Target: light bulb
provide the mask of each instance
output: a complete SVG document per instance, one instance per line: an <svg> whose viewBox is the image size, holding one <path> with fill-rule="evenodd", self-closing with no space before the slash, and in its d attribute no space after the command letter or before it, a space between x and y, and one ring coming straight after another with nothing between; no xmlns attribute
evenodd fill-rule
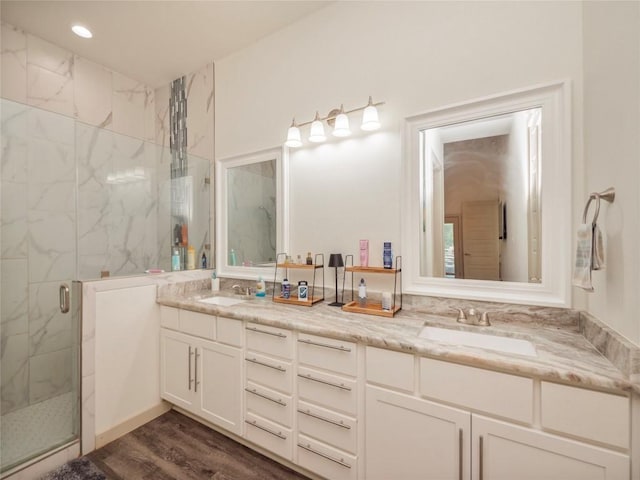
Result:
<svg viewBox="0 0 640 480"><path fill-rule="evenodd" d="M73 25L71 28L74 33L79 36L83 38L92 38L92 32L87 28L81 25Z"/></svg>
<svg viewBox="0 0 640 480"><path fill-rule="evenodd" d="M327 139L324 132L324 128L321 120L320 120L318 112L316 112L316 116L314 121L312 122L310 132L309 141L316 143L323 142Z"/></svg>
<svg viewBox="0 0 640 480"><path fill-rule="evenodd" d="M362 130L369 131L376 130L380 128L380 123L378 117L378 113L376 107L373 105L371 96L370 95L368 106L364 110L363 115L363 119L361 127Z"/></svg>
<svg viewBox="0 0 640 480"><path fill-rule="evenodd" d="M334 126L333 135L337 137L345 137L351 135L351 132L349 128L349 121L347 116L344 112L343 106L341 106L340 113L336 117Z"/></svg>
<svg viewBox="0 0 640 480"><path fill-rule="evenodd" d="M296 147L300 147L302 144L300 131L298 127L296 126L294 121L291 127L289 127L287 135L287 139L285 143L286 146L295 148Z"/></svg>

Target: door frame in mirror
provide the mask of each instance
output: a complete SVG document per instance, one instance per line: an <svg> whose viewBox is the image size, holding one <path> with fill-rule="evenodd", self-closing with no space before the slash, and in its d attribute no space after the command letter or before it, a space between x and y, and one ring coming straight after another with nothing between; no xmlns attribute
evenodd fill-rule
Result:
<svg viewBox="0 0 640 480"><path fill-rule="evenodd" d="M227 205L228 183L228 170L235 167L268 161L276 159L276 253L288 250L288 149L284 147L276 147L256 152L223 158L215 162L216 203L215 207L216 217L216 263L215 268L220 276L229 278L246 279L257 279L260 275L267 281L275 272L275 257L273 267L255 267L233 266L228 265L228 210Z"/></svg>
<svg viewBox="0 0 640 480"><path fill-rule="evenodd" d="M569 81L559 81L443 107L405 118L403 145L404 159L402 187L403 191L402 239L404 292L421 295L560 307L571 307L571 278L572 218L571 212L572 192L571 118L571 90ZM422 152L421 132L427 129L475 120L528 109L542 106L542 126L541 183L543 192L541 196L541 283L528 283L427 277L420 275L420 255L421 241L420 226L422 221L420 179Z"/></svg>

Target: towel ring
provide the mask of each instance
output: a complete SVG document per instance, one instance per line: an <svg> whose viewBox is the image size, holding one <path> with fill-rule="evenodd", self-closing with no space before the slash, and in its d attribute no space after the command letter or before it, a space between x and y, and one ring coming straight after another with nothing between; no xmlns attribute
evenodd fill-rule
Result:
<svg viewBox="0 0 640 480"><path fill-rule="evenodd" d="M587 224L586 219L590 204L594 200L596 200L596 204L594 216L591 223L594 227L596 225L599 214L600 208L600 198L610 203L613 203L615 196L615 190L612 186L604 191L599 193L595 192L591 193L584 209L583 213L582 224Z"/></svg>

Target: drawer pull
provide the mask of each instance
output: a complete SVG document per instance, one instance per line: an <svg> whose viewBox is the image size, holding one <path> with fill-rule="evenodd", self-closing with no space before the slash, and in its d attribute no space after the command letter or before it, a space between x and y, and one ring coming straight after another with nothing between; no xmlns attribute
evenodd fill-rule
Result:
<svg viewBox="0 0 640 480"><path fill-rule="evenodd" d="M245 358L245 362L246 361L263 366L282 372L286 372L286 369L281 366L277 365L276 366L266 363L259 361L255 358L251 359L249 358Z"/></svg>
<svg viewBox="0 0 640 480"><path fill-rule="evenodd" d="M250 393L273 402L282 406L286 406L287 404L283 401L280 399L275 399L269 396L257 391L255 388L251 389L247 387L244 390Z"/></svg>
<svg viewBox="0 0 640 480"><path fill-rule="evenodd" d="M280 432L276 432L260 425L254 420L253 421L245 420L245 422L272 435L284 440L288 439L287 438L287 437Z"/></svg>
<svg viewBox="0 0 640 480"><path fill-rule="evenodd" d="M352 468L350 467L352 466L345 462L344 463L344 459L337 459L316 450L312 449L310 445L309 444L305 445L298 443L299 447L317 455L336 463L346 468Z"/></svg>
<svg viewBox="0 0 640 480"><path fill-rule="evenodd" d="M459 453L458 465L459 473L459 480L463 480L463 431L461 427L459 430L459 439L458 437L459 443L458 441Z"/></svg>
<svg viewBox="0 0 640 480"><path fill-rule="evenodd" d="M306 339L298 339L298 342L314 346L323 347L337 350L345 352L351 352L351 348L346 347L342 345L337 346L329 344L316 342Z"/></svg>
<svg viewBox="0 0 640 480"><path fill-rule="evenodd" d="M483 436L479 436L479 480L483 480L484 476L484 447Z"/></svg>
<svg viewBox="0 0 640 480"><path fill-rule="evenodd" d="M348 430L352 429L351 428L351 426L347 425L342 421L339 422L313 413L308 409L306 410L298 409L298 412L305 415L315 418L320 420Z"/></svg>
<svg viewBox="0 0 640 480"><path fill-rule="evenodd" d="M279 332L272 332L260 329L253 327L246 327L246 330L249 330L253 332L265 334L275 336L281 338L285 338L288 336L284 334Z"/></svg>
<svg viewBox="0 0 640 480"><path fill-rule="evenodd" d="M324 380L313 377L309 374L304 375L302 374L298 374L298 378L299 377L311 380L320 383L335 387L344 390L349 391L353 390L349 387L342 384L338 384Z"/></svg>

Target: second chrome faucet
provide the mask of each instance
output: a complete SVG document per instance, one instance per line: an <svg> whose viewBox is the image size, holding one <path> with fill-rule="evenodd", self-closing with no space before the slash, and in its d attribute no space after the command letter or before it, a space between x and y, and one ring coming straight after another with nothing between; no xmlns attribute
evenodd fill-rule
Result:
<svg viewBox="0 0 640 480"><path fill-rule="evenodd" d="M489 326L491 325L487 311L481 313L477 312L475 308L470 308L467 313L461 308L457 308L458 313L457 320L458 323L480 326Z"/></svg>

